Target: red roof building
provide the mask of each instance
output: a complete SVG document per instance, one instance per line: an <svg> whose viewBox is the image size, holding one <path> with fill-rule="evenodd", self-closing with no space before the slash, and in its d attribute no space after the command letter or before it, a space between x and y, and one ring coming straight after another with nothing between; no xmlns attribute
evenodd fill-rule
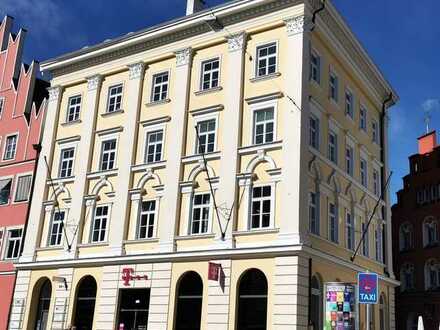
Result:
<svg viewBox="0 0 440 330"><path fill-rule="evenodd" d="M47 88L48 84L37 77L39 66L37 62L33 62L29 65L22 63L22 55L26 31L21 28L16 35L11 33L13 18L6 16L0 24L0 291L1 295L0 304L0 329L6 329L15 281L15 273L14 264L21 252L32 191L34 173L40 147L39 145L42 131L46 105Z"/></svg>
<svg viewBox="0 0 440 330"><path fill-rule="evenodd" d="M440 318L440 246L439 242L440 202L440 147L437 143L436 132L434 131L419 137L419 152L409 157L410 173L403 178L403 188L397 194L397 202L392 209L393 247L394 265L396 274L401 282L401 287L397 288L396 301L396 329L417 329L417 321L419 316L423 316L425 330L438 330Z"/></svg>

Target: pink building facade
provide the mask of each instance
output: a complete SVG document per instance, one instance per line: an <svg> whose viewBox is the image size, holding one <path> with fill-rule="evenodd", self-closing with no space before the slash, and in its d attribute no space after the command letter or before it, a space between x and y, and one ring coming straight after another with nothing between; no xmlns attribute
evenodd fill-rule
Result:
<svg viewBox="0 0 440 330"><path fill-rule="evenodd" d="M46 105L46 93L47 83L36 77L40 66L35 61L28 65L21 63L26 31L22 29L16 34L11 33L13 19L5 16L0 26L0 291L1 295L0 304L0 329L6 329L15 282L15 272L14 263L18 258L21 252L23 239L26 229L26 225L32 192L36 164L40 147L39 144L42 131Z"/></svg>

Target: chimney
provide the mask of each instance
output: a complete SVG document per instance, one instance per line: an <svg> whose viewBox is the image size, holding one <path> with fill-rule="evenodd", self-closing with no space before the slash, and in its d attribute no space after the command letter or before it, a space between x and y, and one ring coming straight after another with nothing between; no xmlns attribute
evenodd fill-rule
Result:
<svg viewBox="0 0 440 330"><path fill-rule="evenodd" d="M436 138L436 132L435 130L422 136L418 138L419 150L419 154L422 155L432 152L437 145Z"/></svg>
<svg viewBox="0 0 440 330"><path fill-rule="evenodd" d="M187 16L204 9L204 4L205 4L204 0L187 0L187 5L186 14Z"/></svg>

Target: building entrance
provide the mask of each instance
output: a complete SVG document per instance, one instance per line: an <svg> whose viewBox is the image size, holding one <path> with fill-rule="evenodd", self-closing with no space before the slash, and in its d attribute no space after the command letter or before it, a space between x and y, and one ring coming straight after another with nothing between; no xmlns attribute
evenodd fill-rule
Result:
<svg viewBox="0 0 440 330"><path fill-rule="evenodd" d="M119 294L119 304L117 330L146 330L148 322L148 315L150 296L150 289L120 289Z"/></svg>

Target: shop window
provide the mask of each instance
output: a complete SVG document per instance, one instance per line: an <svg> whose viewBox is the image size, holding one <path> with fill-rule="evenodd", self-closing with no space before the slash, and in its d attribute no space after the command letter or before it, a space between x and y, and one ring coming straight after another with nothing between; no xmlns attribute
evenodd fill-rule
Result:
<svg viewBox="0 0 440 330"><path fill-rule="evenodd" d="M265 330L267 325L267 299L268 289L267 280L263 272L257 269L251 269L246 271L239 282L238 291L238 295L237 330L246 330L250 329L255 330Z"/></svg>
<svg viewBox="0 0 440 330"><path fill-rule="evenodd" d="M201 318L203 294L203 283L201 277L196 272L190 271L183 275L179 282L177 292L176 310L175 325L174 330L199 330L201 326Z"/></svg>
<svg viewBox="0 0 440 330"><path fill-rule="evenodd" d="M120 289L119 294L119 300L117 329L130 330L146 330L148 325L148 321L150 297L150 289Z"/></svg>
<svg viewBox="0 0 440 330"><path fill-rule="evenodd" d="M47 324L48 326L48 318L50 303L51 299L52 289L51 283L49 279L45 279L39 290L38 301L37 300L38 305L36 309L35 330L44 330L48 329Z"/></svg>
<svg viewBox="0 0 440 330"><path fill-rule="evenodd" d="M75 313L73 325L74 325L76 330L88 330L92 329L94 316L96 298L97 286L95 279L91 276L85 276L80 282L77 290L75 302Z"/></svg>

